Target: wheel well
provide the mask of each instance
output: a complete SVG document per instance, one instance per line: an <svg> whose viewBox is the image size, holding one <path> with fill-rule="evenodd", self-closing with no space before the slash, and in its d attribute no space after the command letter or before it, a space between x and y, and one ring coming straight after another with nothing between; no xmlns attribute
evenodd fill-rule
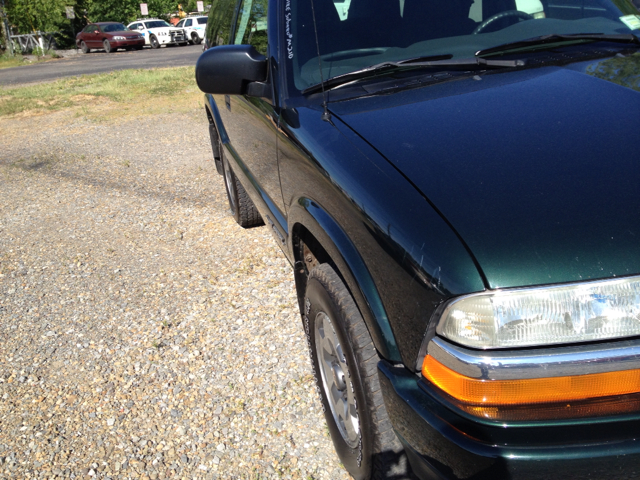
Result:
<svg viewBox="0 0 640 480"><path fill-rule="evenodd" d="M306 285L310 270L317 265L325 263L329 264L347 287L349 289L348 285L342 273L332 258L314 235L310 232L301 224L296 224L293 229L292 235L294 259L294 273L298 300L301 313L303 310L303 301L306 289Z"/></svg>
<svg viewBox="0 0 640 480"><path fill-rule="evenodd" d="M330 252L334 252L330 244L322 245L323 238L319 239L301 223L294 223L291 234L291 239L294 257L294 275L297 295L300 312L304 315L306 308L304 301L309 272L317 264L329 264L340 278L354 300L357 308L359 309L376 348L381 357L396 363L401 362L401 358L395 342L395 338L392 332L378 293L369 291L369 295L360 289L361 285L356 277L358 271L351 271L346 261L337 250L333 257ZM364 282L373 281L369 276L363 276Z"/></svg>

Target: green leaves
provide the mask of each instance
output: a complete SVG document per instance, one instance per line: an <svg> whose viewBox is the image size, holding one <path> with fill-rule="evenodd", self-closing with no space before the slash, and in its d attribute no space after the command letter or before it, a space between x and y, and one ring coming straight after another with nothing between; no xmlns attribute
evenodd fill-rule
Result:
<svg viewBox="0 0 640 480"><path fill-rule="evenodd" d="M89 22L110 21L115 21L127 24L141 17L140 4L143 0L5 0L6 12L10 23L23 35L37 30L50 32L70 29L70 21L65 18L65 6L73 6L76 14L76 19L73 23L76 33ZM148 7L149 16L168 19L169 14L177 11L178 1L172 0L146 0Z"/></svg>
<svg viewBox="0 0 640 480"><path fill-rule="evenodd" d="M147 3L149 16L167 19L169 14L177 10L178 2L171 0L148 0L144 2L137 0L93 0L89 8L89 14L88 16L91 21L116 21L127 24L141 17L140 4L141 3Z"/></svg>
<svg viewBox="0 0 640 480"><path fill-rule="evenodd" d="M64 0L6 0L5 5L6 11L10 24L16 27L21 34L31 33L37 31L48 32L55 31L58 24L63 18L63 14L67 2Z"/></svg>

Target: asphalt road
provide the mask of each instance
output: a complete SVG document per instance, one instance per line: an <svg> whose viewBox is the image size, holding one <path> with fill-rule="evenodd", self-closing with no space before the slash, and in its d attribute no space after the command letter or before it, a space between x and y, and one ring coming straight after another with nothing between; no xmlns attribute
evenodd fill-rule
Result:
<svg viewBox="0 0 640 480"><path fill-rule="evenodd" d="M110 72L115 70L145 68L153 68L187 66L194 65L202 52L202 45L189 45L187 46L163 47L157 49L145 48L141 51L134 51L128 52L123 50L108 54L100 50L85 54L80 53L69 57L19 67L0 69L0 86L17 85L50 81L63 77Z"/></svg>

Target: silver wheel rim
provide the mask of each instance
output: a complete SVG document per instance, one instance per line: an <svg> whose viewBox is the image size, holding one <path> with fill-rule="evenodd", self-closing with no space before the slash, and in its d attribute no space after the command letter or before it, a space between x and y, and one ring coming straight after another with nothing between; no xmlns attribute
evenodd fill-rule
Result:
<svg viewBox="0 0 640 480"><path fill-rule="evenodd" d="M316 315L315 322L315 345L323 387L333 418L346 444L351 448L358 447L360 432L355 396L346 359L330 318L326 313L321 312Z"/></svg>
<svg viewBox="0 0 640 480"><path fill-rule="evenodd" d="M235 186L233 180L232 174L229 166L227 162L223 160L223 164L225 177L225 182L227 189L228 196L229 202L234 213L236 208L235 193Z"/></svg>

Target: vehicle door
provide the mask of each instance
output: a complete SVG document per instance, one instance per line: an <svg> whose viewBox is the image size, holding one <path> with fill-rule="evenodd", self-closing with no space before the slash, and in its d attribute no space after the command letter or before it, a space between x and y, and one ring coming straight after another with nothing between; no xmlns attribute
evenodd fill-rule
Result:
<svg viewBox="0 0 640 480"><path fill-rule="evenodd" d="M192 23L192 19L186 19L184 23L184 29L187 41L191 39Z"/></svg>
<svg viewBox="0 0 640 480"><path fill-rule="evenodd" d="M283 244L287 233L283 198L281 192L278 168L276 143L277 115L272 84L269 80L269 90L264 97L246 96L216 96L216 102L229 140L228 151L237 162L237 166L231 163L237 176L246 178L258 192L273 214L263 219L273 230ZM267 18L268 0L240 0L235 16L236 20L232 26L229 44L253 45L257 51L268 57L270 62L275 62L275 51L269 59L267 29Z"/></svg>
<svg viewBox="0 0 640 480"><path fill-rule="evenodd" d="M85 42L85 43L89 48L91 45L90 41L91 37L91 33L93 32L95 26L91 24L90 24L83 28L83 29L80 36L80 40Z"/></svg>
<svg viewBox="0 0 640 480"><path fill-rule="evenodd" d="M100 28L97 24L93 24L87 33L85 42L89 48L102 48L102 44Z"/></svg>

